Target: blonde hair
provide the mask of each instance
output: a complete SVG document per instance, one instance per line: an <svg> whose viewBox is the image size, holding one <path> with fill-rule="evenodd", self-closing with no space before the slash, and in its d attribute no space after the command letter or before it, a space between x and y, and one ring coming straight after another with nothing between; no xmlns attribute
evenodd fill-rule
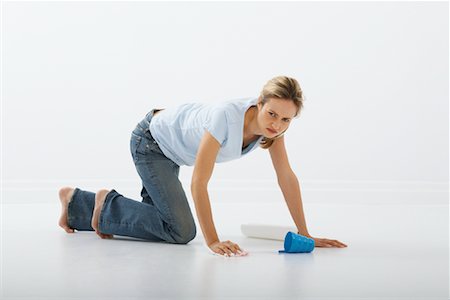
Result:
<svg viewBox="0 0 450 300"><path fill-rule="evenodd" d="M271 98L285 99L287 101L292 101L297 107L297 111L294 117L296 118L299 116L300 112L303 107L303 93L299 84L296 79L285 76L277 76L268 81L264 86L262 90L258 99L258 103L262 103L262 107ZM273 143L277 139L284 135L286 130L273 138L269 138L265 137L260 141L260 147L264 149L268 149Z"/></svg>

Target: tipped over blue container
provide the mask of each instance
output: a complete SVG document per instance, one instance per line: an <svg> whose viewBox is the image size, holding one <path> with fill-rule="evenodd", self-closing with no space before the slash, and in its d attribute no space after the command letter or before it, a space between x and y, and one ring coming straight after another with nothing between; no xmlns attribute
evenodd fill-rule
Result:
<svg viewBox="0 0 450 300"><path fill-rule="evenodd" d="M315 246L315 243L313 239L294 233L290 231L286 234L284 242L284 250L279 250L279 253L308 253L312 252Z"/></svg>

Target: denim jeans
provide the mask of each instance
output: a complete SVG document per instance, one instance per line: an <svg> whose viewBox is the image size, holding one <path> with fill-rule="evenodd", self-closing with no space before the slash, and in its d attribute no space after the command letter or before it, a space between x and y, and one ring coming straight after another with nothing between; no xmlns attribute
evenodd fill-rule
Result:
<svg viewBox="0 0 450 300"><path fill-rule="evenodd" d="M192 240L196 235L196 226L187 199L185 192L179 179L179 166L164 155L149 131L149 125L155 111L153 108L131 133L130 148L132 157L138 173L142 180L141 201L133 200L122 195L113 189L107 194L99 218L99 229L100 233L126 236L155 241L165 241L170 243L185 244ZM68 227L81 231L92 231L91 222L95 200L95 193L76 188L68 208Z"/></svg>

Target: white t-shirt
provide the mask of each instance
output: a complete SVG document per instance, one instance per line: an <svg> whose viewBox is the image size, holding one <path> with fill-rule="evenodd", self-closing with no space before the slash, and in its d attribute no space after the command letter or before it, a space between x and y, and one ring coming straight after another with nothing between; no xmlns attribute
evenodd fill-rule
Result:
<svg viewBox="0 0 450 300"><path fill-rule="evenodd" d="M201 140L206 129L220 144L221 146L215 162L225 162L239 158L257 148L263 136L262 136L242 150L243 140L244 119L246 111L252 106L256 106L257 98L242 98L224 102L211 104L199 103L189 103L179 106L165 109L152 118L149 126L150 132L164 154L178 165L186 165L190 166L194 165L197 151Z"/></svg>

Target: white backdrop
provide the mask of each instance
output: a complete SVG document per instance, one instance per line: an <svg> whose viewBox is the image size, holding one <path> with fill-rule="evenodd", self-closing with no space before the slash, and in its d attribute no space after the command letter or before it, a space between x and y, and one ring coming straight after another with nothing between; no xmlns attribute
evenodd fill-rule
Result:
<svg viewBox="0 0 450 300"><path fill-rule="evenodd" d="M349 201L364 203L380 200L379 191L394 195L390 200L411 202L447 203L449 171L448 48L448 3L444 2L245 2L4 2L2 17L2 193L4 202L23 202L56 201L40 198L38 191L50 191L67 184L89 189L114 188L131 196L139 195L140 182L129 153L129 137L132 130L151 108L170 106L192 101L213 102L258 95L265 82L278 74L297 78L307 98L301 117L293 122L286 136L290 162L301 182L305 201L332 201L335 193L352 191ZM216 166L211 185L213 191L256 191L261 198L278 188L268 152L257 148L249 157ZM192 167L181 167L180 179L188 188Z"/></svg>

